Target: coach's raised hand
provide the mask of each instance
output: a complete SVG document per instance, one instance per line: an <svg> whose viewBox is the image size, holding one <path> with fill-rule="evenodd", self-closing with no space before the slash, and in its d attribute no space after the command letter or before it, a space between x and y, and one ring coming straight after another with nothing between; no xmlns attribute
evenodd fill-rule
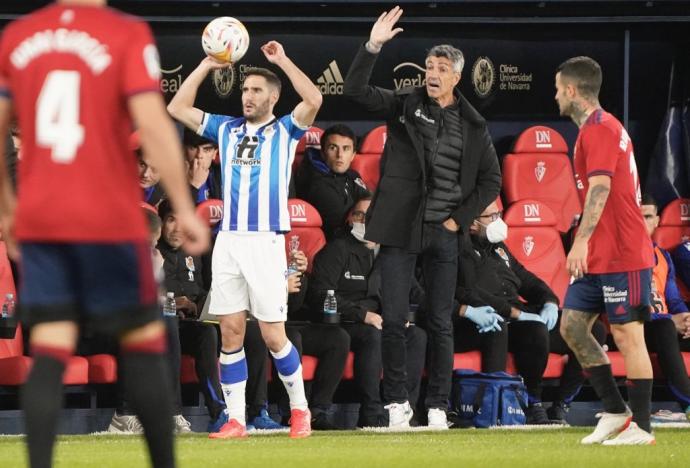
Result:
<svg viewBox="0 0 690 468"><path fill-rule="evenodd" d="M378 53L383 45L399 33L404 29L399 27L395 28L396 24L404 12L399 6L396 6L388 12L383 12L374 24L371 31L369 40L367 44L367 49L371 52Z"/></svg>

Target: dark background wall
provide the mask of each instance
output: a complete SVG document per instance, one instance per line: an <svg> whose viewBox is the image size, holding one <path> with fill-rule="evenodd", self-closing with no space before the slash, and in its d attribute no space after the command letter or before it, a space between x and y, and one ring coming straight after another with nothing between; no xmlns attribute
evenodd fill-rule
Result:
<svg viewBox="0 0 690 468"><path fill-rule="evenodd" d="M335 122L347 122L361 135L380 123L347 102L342 96L342 82L356 50L367 37L371 25L380 12L400 2L406 8L402 23L405 31L384 47L371 82L389 88L422 83L425 52L437 43L450 43L464 51L466 62L460 89L487 119L499 154L508 152L513 138L529 125L546 124L560 131L572 147L578 129L570 122L559 117L554 100L554 69L564 60L575 55L589 55L599 61L605 73L601 104L626 123L635 145L641 180L645 181L649 157L667 107L669 79L674 53L690 51L690 1L579 1L575 0L527 1L377 2L315 1L173 1L141 0L137 1L110 1L111 5L146 18L151 23L160 48L163 73L162 89L168 100L203 56L199 38L205 24L216 16L234 16L243 21L251 33L251 49L231 73L215 84L210 77L200 91L197 104L208 111L239 114L239 94L245 66L267 64L258 47L271 38L282 42L289 56L316 82L322 77L325 100L316 124L323 127ZM0 5L0 21L10 20L46 2L6 1ZM289 112L299 99L287 85L277 112ZM481 91L472 81L481 64L491 86Z"/></svg>

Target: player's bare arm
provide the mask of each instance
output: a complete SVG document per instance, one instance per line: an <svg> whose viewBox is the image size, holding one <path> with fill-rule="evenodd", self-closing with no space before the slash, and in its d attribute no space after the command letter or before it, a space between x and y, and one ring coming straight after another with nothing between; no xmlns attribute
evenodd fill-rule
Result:
<svg viewBox="0 0 690 468"><path fill-rule="evenodd" d="M0 143L0 228L2 231L2 240L6 243L9 257L17 260L19 253L17 247L12 235L16 202L8 172L6 162L5 145ZM9 130L9 125L11 113L11 101L7 98L0 98L0 135L7 135Z"/></svg>
<svg viewBox="0 0 690 468"><path fill-rule="evenodd" d="M295 90L303 100L294 108L293 114L296 121L300 126L304 127L312 125L317 113L321 106L323 99L319 90L311 81L292 61L285 53L282 45L276 41L269 41L260 48L268 61L278 66L287 76Z"/></svg>
<svg viewBox="0 0 690 468"><path fill-rule="evenodd" d="M205 57L193 72L184 80L179 89L168 105L167 109L171 116L187 127L196 132L201 124L204 112L198 108L194 107L194 103L198 89L207 76L212 70L230 67L231 63L220 63L209 57Z"/></svg>
<svg viewBox="0 0 690 468"><path fill-rule="evenodd" d="M587 271L588 242L594 231L600 219L610 192L611 178L605 175L599 175L588 178L589 188L586 197L581 222L571 249L568 255L566 265L569 272L573 277L578 278L582 277Z"/></svg>
<svg viewBox="0 0 690 468"><path fill-rule="evenodd" d="M164 102L160 93L147 93L137 94L129 99L129 108L139 132L142 148L152 166L156 167L161 176L161 181L175 210L177 219L186 237L184 249L189 255L200 255L208 250L210 239L209 228L196 217L193 203L189 193L188 185L183 164L182 148L174 126L166 112Z"/></svg>

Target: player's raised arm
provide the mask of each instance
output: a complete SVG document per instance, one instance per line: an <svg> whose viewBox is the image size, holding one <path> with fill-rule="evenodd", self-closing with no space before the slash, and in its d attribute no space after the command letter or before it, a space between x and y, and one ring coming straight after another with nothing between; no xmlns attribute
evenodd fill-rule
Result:
<svg viewBox="0 0 690 468"><path fill-rule="evenodd" d="M142 93L134 96L129 99L130 112L138 129L142 148L152 166L156 167L160 174L163 186L175 210L178 222L182 223L182 231L186 234L185 251L191 255L199 255L207 251L209 244L209 229L195 215L194 205L190 196L183 165L183 155L181 145L175 129L165 110L164 102L161 95L157 93Z"/></svg>
<svg viewBox="0 0 690 468"><path fill-rule="evenodd" d="M321 106L323 99L319 90L311 81L292 61L285 53L282 45L276 41L270 41L261 47L261 49L268 61L280 67L287 76L295 90L303 100L295 107L293 112L294 118L300 126L305 127L312 125L317 113Z"/></svg>
<svg viewBox="0 0 690 468"><path fill-rule="evenodd" d="M206 56L200 63L194 71L184 80L179 89L168 105L167 109L171 116L187 127L196 132L201 124L204 112L194 106L194 103L198 89L210 71L231 66L231 63L220 63Z"/></svg>

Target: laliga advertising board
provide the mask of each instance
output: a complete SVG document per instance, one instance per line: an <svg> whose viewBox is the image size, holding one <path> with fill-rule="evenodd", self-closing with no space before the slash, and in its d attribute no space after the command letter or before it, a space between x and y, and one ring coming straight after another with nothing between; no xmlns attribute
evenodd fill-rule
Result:
<svg viewBox="0 0 690 468"><path fill-rule="evenodd" d="M249 36L246 27L237 19L230 17L219 17L211 21L205 28L202 35L202 46L204 51L208 56L221 63L236 63L244 56L248 49L249 43Z"/></svg>

